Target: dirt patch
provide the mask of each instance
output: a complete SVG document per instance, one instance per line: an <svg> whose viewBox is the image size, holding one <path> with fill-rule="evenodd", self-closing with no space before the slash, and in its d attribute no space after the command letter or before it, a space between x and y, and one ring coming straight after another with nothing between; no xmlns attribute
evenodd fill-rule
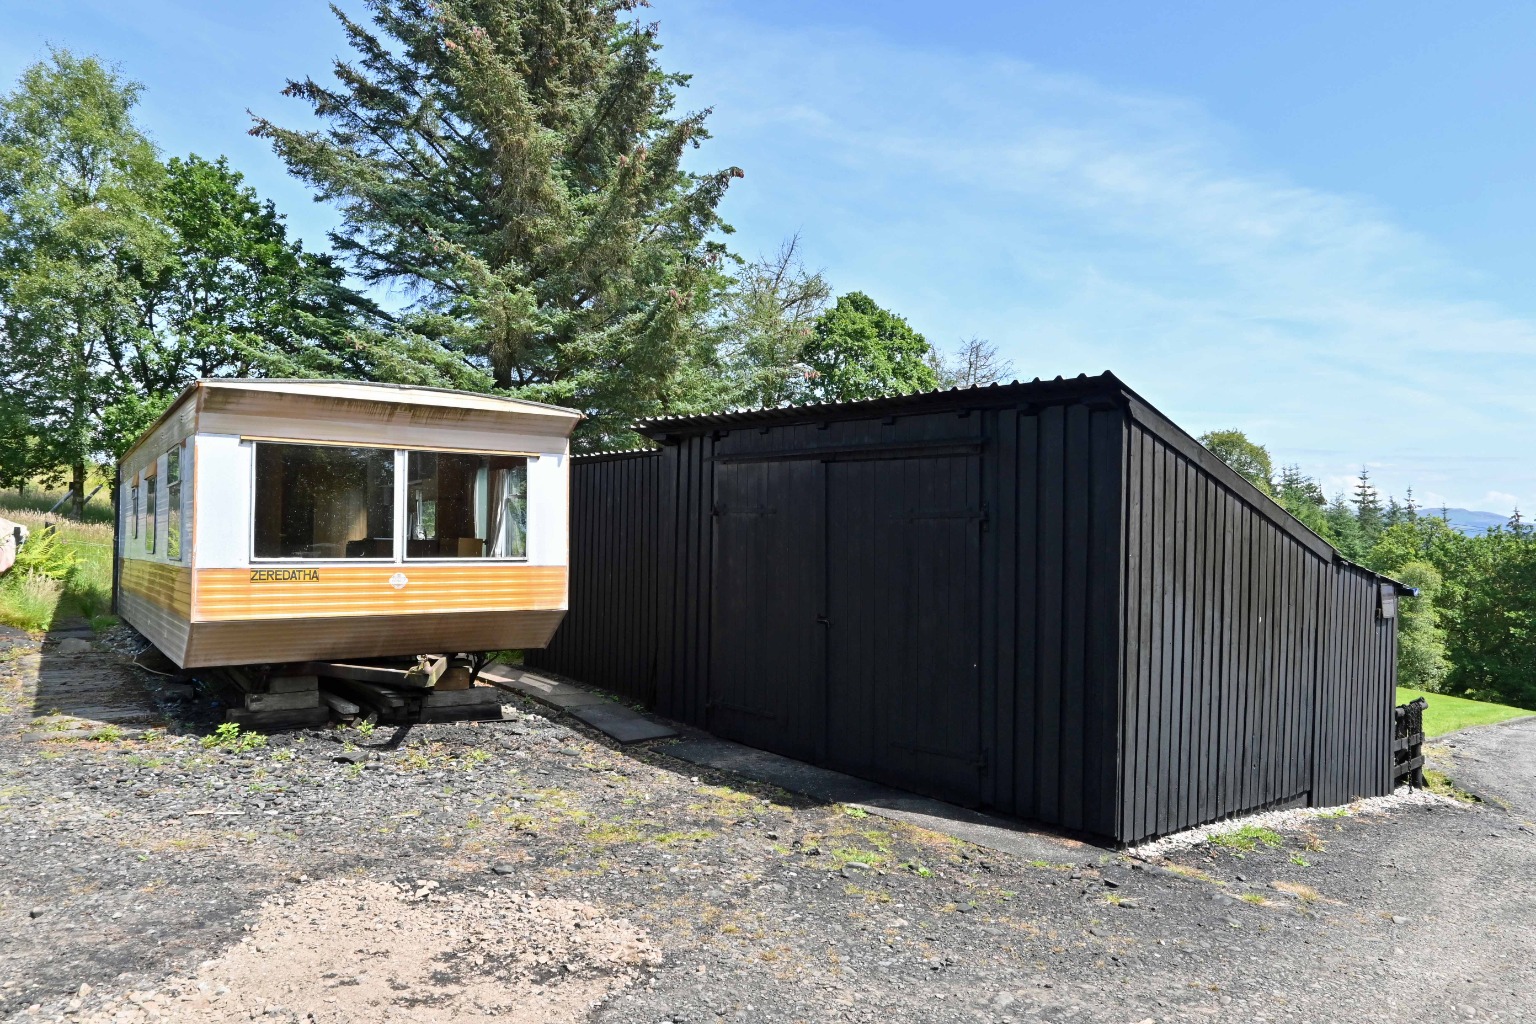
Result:
<svg viewBox="0 0 1536 1024"><path fill-rule="evenodd" d="M443 893L435 880L403 885L367 880L337 879L305 883L286 897L269 897L249 935L224 955L202 964L195 977L169 980L151 992L135 991L101 1001L78 1019L97 1023L145 1020L201 1022L249 1019L254 1016L332 1024L385 1020L431 1024L492 1018L511 1024L553 1024L584 1019L596 1004L634 981L643 968L660 964L659 953L642 931L586 903L494 889ZM77 1011L91 994L73 1001Z"/></svg>

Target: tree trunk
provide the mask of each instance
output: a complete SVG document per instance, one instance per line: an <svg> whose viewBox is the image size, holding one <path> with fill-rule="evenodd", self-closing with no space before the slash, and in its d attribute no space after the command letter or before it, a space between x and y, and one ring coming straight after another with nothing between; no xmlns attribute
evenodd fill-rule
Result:
<svg viewBox="0 0 1536 1024"><path fill-rule="evenodd" d="M78 520L83 520L85 503L86 467L84 461L76 461L72 467L72 490L71 505L73 517Z"/></svg>

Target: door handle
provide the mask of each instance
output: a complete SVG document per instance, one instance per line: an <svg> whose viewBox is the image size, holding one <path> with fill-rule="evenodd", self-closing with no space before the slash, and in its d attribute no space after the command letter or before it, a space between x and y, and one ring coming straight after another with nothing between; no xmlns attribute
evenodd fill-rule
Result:
<svg viewBox="0 0 1536 1024"><path fill-rule="evenodd" d="M830 626L830 620L825 614L816 614L816 621L819 625L826 626Z"/></svg>

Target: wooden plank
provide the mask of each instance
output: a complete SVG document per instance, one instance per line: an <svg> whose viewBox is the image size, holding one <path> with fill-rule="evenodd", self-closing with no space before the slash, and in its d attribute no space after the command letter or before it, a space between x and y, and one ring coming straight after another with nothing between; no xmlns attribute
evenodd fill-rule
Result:
<svg viewBox="0 0 1536 1024"><path fill-rule="evenodd" d="M1037 661L1037 702L1035 708L1035 776L1038 780L1036 814L1047 822L1061 821L1060 781L1062 758L1062 693L1067 684L1062 667L1064 586L1065 486L1065 412L1060 406L1045 408L1039 414L1040 507L1038 524Z"/></svg>
<svg viewBox="0 0 1536 1024"><path fill-rule="evenodd" d="M1041 817L1040 778L1035 766L1039 757L1040 645L1039 605L1040 600L1041 446L1040 415L1025 411L1018 418L1018 556L1016 570L1016 624L1014 744L1015 812L1026 817Z"/></svg>
<svg viewBox="0 0 1536 1024"><path fill-rule="evenodd" d="M1063 466L1063 532L1061 540L1064 578L1061 626L1061 732L1060 801L1056 822L1074 830L1083 828L1085 807L1085 760L1092 755L1085 719L1085 690L1092 682L1087 678L1089 545L1090 541L1090 410L1080 403L1065 408L1065 454Z"/></svg>
<svg viewBox="0 0 1536 1024"><path fill-rule="evenodd" d="M273 693L291 693L317 690L319 684L317 675L312 674L286 674L267 677L265 688L266 692Z"/></svg>
<svg viewBox="0 0 1536 1024"><path fill-rule="evenodd" d="M329 722L330 708L321 706L319 707L284 710L251 711L243 708L231 708L226 713L226 720L238 724L242 729L267 732L283 729L301 728L321 726Z"/></svg>
<svg viewBox="0 0 1536 1024"><path fill-rule="evenodd" d="M339 695L321 690L319 694L321 702L341 717L356 717L362 713L361 707Z"/></svg>
<svg viewBox="0 0 1536 1024"><path fill-rule="evenodd" d="M319 696L316 690L281 693L247 693L244 697L245 709L251 711L282 711L316 707L320 705Z"/></svg>

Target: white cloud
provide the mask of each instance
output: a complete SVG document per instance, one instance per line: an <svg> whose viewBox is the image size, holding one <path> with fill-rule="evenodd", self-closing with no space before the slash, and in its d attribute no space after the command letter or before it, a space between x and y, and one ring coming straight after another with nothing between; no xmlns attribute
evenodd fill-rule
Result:
<svg viewBox="0 0 1536 1024"><path fill-rule="evenodd" d="M685 34L696 95L718 106L708 159L742 163L748 174L727 207L760 249L798 228L839 289L865 288L939 340L979 333L1000 343L1024 377L1112 369L1193 432L1236 424L1270 445L1280 462L1294 461L1343 490L1364 461L1380 464L1373 477L1384 492L1435 491L1472 504L1490 488L1536 495L1536 471L1517 438L1536 429L1536 323L1479 298L1475 278L1366 197L1329 193L1246 163L1239 135L1184 99L1126 94L1016 61L931 53L856 34L768 29L692 8L664 26Z"/></svg>

